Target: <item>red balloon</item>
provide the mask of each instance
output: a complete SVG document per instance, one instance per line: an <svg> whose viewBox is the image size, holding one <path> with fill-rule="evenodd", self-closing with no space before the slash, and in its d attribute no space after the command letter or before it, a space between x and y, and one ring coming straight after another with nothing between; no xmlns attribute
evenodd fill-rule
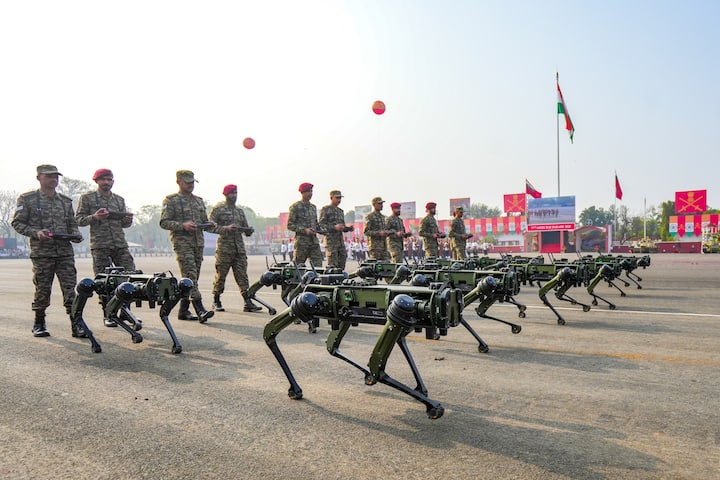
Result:
<svg viewBox="0 0 720 480"><path fill-rule="evenodd" d="M383 101L378 100L373 103L372 108L373 112L378 115L382 115L385 111L386 107Z"/></svg>
<svg viewBox="0 0 720 480"><path fill-rule="evenodd" d="M253 149L255 146L255 142L253 138L249 137L248 137L243 140L243 146L247 149Z"/></svg>

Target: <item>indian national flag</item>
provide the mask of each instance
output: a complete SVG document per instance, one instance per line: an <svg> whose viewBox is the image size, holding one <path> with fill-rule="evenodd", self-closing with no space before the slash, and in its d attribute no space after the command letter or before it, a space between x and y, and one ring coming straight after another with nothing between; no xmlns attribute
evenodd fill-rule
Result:
<svg viewBox="0 0 720 480"><path fill-rule="evenodd" d="M568 110L566 105L558 82L557 84L558 100L557 106L558 110L557 114L563 114L565 118L566 124L566 130L568 130L571 143L573 143L573 138L575 129L570 117Z"/></svg>

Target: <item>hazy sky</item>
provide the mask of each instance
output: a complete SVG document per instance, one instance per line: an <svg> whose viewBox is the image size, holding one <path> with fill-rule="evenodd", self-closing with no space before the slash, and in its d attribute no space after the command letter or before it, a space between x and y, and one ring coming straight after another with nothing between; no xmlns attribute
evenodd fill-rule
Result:
<svg viewBox="0 0 720 480"><path fill-rule="evenodd" d="M707 189L709 206L720 207L720 1L659 1L308 0L266 1L65 1L0 0L0 190L24 191L36 188L35 165L53 162L66 176L90 181L95 168L106 167L115 171L115 189L132 208L160 203L166 194L176 191L175 170L192 169L199 180L195 193L213 203L221 200L224 184L239 184L239 201L265 216L275 216L299 198L298 185L306 181L315 184L314 204L325 205L331 189L342 189L346 212L380 194L387 201L416 201L420 213L426 201L437 201L440 218L447 218L449 197L471 197L472 201L502 208L502 194L523 192L526 177L546 196L558 195L555 71L559 71L561 88L576 129L574 145L560 130L560 194L576 196L578 211L592 205L606 208L614 203L614 171L625 193L622 203L634 214L642 214L645 197L649 206L673 199L675 190ZM370 107L377 98L387 103L387 113L375 116ZM244 137L256 139L253 151L242 147Z"/></svg>

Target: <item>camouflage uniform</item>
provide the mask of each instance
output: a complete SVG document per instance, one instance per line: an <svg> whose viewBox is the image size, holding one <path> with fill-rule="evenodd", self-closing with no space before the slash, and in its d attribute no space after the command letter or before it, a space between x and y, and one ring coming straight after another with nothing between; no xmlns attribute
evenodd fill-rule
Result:
<svg viewBox="0 0 720 480"><path fill-rule="evenodd" d="M288 230L295 232L294 253L294 260L301 264L306 262L309 257L315 267L322 267L322 253L320 249L319 241L315 233L308 235L304 232L306 228L318 231L317 209L315 205L309 202L297 201L290 206L287 227Z"/></svg>
<svg viewBox="0 0 720 480"><path fill-rule="evenodd" d="M397 263L403 262L404 256L404 236L398 237L394 232L401 232L405 233L404 221L397 215L390 215L386 221L386 228L388 232L393 232L387 236L387 247L390 253L392 262Z"/></svg>
<svg viewBox="0 0 720 480"><path fill-rule="evenodd" d="M451 228L449 234L452 251L452 258L458 260L466 258L466 231L464 222L461 216L456 216L451 223Z"/></svg>
<svg viewBox="0 0 720 480"><path fill-rule="evenodd" d="M428 214L422 219L419 234L424 240L423 244L426 257L439 257L439 247L437 239L432 236L435 234L439 234L439 227L434 215Z"/></svg>
<svg viewBox="0 0 720 480"><path fill-rule="evenodd" d="M218 225L212 231L218 235L215 257L215 266L216 274L214 280L212 292L215 297L224 293L226 278L231 268L232 269L235 280L240 289L241 294L245 294L250 286L247 272L248 262L242 231L223 228L233 224L239 227L249 227L244 211L240 208L226 202L221 202L214 206L210 214L210 220Z"/></svg>
<svg viewBox="0 0 720 480"><path fill-rule="evenodd" d="M386 230L386 218L380 211L373 211L365 217L365 226L364 233L368 241L368 250L370 258L378 260L389 261L390 255L387 249L386 237L380 235L380 232Z"/></svg>
<svg viewBox="0 0 720 480"><path fill-rule="evenodd" d="M20 234L30 238L30 256L33 266L33 280L35 291L32 307L34 312L43 314L50 303L53 278L57 276L62 292L64 306L69 314L74 299L77 280L73 248L69 240L54 240L40 241L37 236L37 231L44 230L57 234L79 234L71 199L59 193L49 197L39 189L19 195L12 223L13 228Z"/></svg>
<svg viewBox="0 0 720 480"><path fill-rule="evenodd" d="M203 199L193 194L185 195L176 193L166 196L163 202L160 223L160 227L170 231L170 238L182 276L190 279L195 283L190 296L190 300L201 300L201 294L198 288L198 282L203 259L204 241L203 231L199 229L195 231L185 231L181 225L189 220L195 223L208 223L208 217Z"/></svg>
<svg viewBox="0 0 720 480"><path fill-rule="evenodd" d="M344 212L341 208L331 205L327 205L321 208L319 222L320 226L325 233L325 251L328 265L337 267L344 270L346 266L347 254L343 233L342 231L335 231L334 226L340 224L345 226L344 216Z"/></svg>
<svg viewBox="0 0 720 480"><path fill-rule="evenodd" d="M121 220L108 218L100 220L93 218L93 214L99 209L104 208L111 212L127 213L124 198L111 192L107 197L95 190L84 194L80 197L76 217L79 226L90 226L90 246L93 258L93 268L95 274L102 273L112 264L123 268L127 271L132 271L136 269L133 258L130 253L123 229L130 227L133 218L127 217Z"/></svg>

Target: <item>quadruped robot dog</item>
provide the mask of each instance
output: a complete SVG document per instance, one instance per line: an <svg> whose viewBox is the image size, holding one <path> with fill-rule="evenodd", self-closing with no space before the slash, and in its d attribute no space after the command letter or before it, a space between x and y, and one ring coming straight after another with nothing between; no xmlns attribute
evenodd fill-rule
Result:
<svg viewBox="0 0 720 480"><path fill-rule="evenodd" d="M171 353L182 353L182 348L169 320L170 313L181 299L188 298L193 287L193 281L187 278L178 279L168 272L145 274L141 271L126 271L119 267L109 267L105 273L97 274L94 279L85 278L80 281L76 288L77 295L73 303L71 313L73 320L83 326L91 343L93 352L98 353L103 351L83 318L83 312L88 299L97 293L104 312L104 316L115 321L117 325L130 334L133 343L143 342L143 337L138 333L142 328L142 321L133 314L130 307L133 303L140 308L145 301L150 309L160 306L159 315L173 342Z"/></svg>

